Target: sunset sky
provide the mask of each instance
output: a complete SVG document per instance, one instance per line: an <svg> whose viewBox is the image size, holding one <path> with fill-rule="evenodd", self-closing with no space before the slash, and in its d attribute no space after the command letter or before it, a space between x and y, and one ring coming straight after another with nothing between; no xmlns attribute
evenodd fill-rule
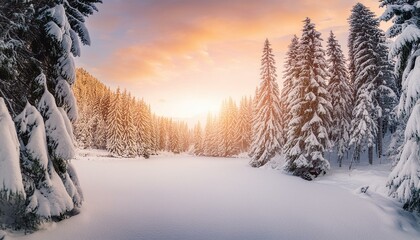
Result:
<svg viewBox="0 0 420 240"><path fill-rule="evenodd" d="M338 37L343 48L347 45L348 26L347 21L351 8L358 1L352 0L223 0L104 0L97 13L88 20L88 27L91 35L92 46L83 48L82 57L76 60L78 66L84 68L107 85L114 89L118 86L126 88L136 97L144 98L151 106L153 111L159 115L181 118L191 118L197 115L204 115L209 111L217 111L222 100L230 96L237 100L243 95L252 95L260 81L259 71L260 67L260 57L265 37L271 41L278 67L278 81L281 87L282 67L287 46L294 33L300 37L304 17L310 17L326 41L328 31L333 30ZM361 2L378 14L382 13L378 0L362 0Z"/></svg>

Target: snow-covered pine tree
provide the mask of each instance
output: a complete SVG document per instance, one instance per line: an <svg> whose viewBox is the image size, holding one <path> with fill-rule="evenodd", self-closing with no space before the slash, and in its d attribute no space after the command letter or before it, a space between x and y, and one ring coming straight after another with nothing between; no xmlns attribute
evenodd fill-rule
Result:
<svg viewBox="0 0 420 240"><path fill-rule="evenodd" d="M327 44L328 67L329 79L327 90L331 95L331 103L333 108L332 115L333 123L332 121L330 138L335 144L337 148L339 166L341 167L344 154L348 151L350 139L350 131L352 111L352 99L353 91L349 83L349 79L345 61L345 58L340 46L332 31L331 32Z"/></svg>
<svg viewBox="0 0 420 240"><path fill-rule="evenodd" d="M21 164L26 163L30 155L32 163L50 161L49 166L43 165L43 171L39 168L41 164L33 164L22 169L23 179L15 177L15 184L29 186L22 197L25 202L21 207L19 214L10 214L7 221L13 222L11 226L1 218L0 223L3 227L18 227L28 229L35 229L38 221L42 216L48 219L52 217L63 218L81 204L82 196L76 174L69 161L74 157L74 147L72 127L69 120L74 121L77 117L77 107L71 87L75 80L74 57L80 56L80 39L84 45L90 43L88 32L84 23L86 18L96 10L96 5L101 0L87 0L73 1L3 1L0 7L0 28L4 34L0 35L0 87L2 96L12 117L20 116L30 107L33 113L25 124L35 124L19 133L19 139L24 134L29 140L34 136L46 136L44 142L42 138L36 137L31 142L20 141L21 149L19 157ZM36 210L37 205L33 201L35 193L43 191L38 184L42 184L44 190L42 198L47 200L38 199L40 208ZM11 144L2 144L0 152L10 156L10 160L14 160L7 149ZM45 181L32 186L32 179L25 176L41 177ZM55 176L54 183L48 181L48 177L41 175L46 168L51 179ZM7 124L7 115L1 124L10 130L17 130ZM4 213L8 210L2 207L7 205L0 205L0 212ZM4 140L8 139L13 142L5 131ZM58 185L63 187L57 195ZM17 119L16 125L23 126ZM40 153L44 154L41 161ZM3 169L10 170L10 166ZM1 175L6 177L11 174Z"/></svg>
<svg viewBox="0 0 420 240"><path fill-rule="evenodd" d="M352 163L359 161L360 155L364 147L367 147L369 151L369 163L372 164L373 154L373 148L375 144L376 135L378 130L377 121L378 120L371 116L377 116L377 114L380 110L374 102L374 98L371 93L375 92L373 83L367 81L357 92L357 96L355 106L352 113L353 118L351 122L351 134L350 145L354 145L354 150ZM352 165L351 163L350 167L351 169Z"/></svg>
<svg viewBox="0 0 420 240"><path fill-rule="evenodd" d="M276 70L274 57L271 46L267 38L264 45L261 63L261 82L259 88L253 124L254 133L252 141L251 149L249 154L251 158L250 165L253 167L260 167L264 165L273 158L276 154L280 154L282 149L281 135L282 131L279 87L276 81Z"/></svg>
<svg viewBox="0 0 420 240"><path fill-rule="evenodd" d="M208 113L205 130L204 143L204 151L206 156L216 156L218 152L217 130L217 121L215 116L214 116L210 113Z"/></svg>
<svg viewBox="0 0 420 240"><path fill-rule="evenodd" d="M297 62L297 58L299 51L299 39L295 34L288 47L288 51L286 54L286 60L284 65L283 80L283 87L281 91L281 104L282 114L283 130L283 134L284 142L286 142L287 131L291 116L290 113L290 103L293 102L293 97L297 97L292 93L299 73Z"/></svg>
<svg viewBox="0 0 420 240"><path fill-rule="evenodd" d="M315 29L315 25L311 22L309 18L305 18L302 36L300 39L298 60L299 76L295 88L297 96L290 104L291 114L291 119L289 123L288 140L285 150L286 156L286 161L285 170L290 172L307 180L311 180L321 174L325 174L329 170L330 166L328 160L324 158L324 153L331 145L328 135L331 122L331 118L332 106L330 100L330 93L326 90L327 70L327 65L321 43L321 34Z"/></svg>
<svg viewBox="0 0 420 240"><path fill-rule="evenodd" d="M399 91L396 84L396 76L393 71L394 63L388 59L389 48L388 46L389 44L386 40L385 34L382 30L378 28L378 44L376 48L377 58L377 63L379 67L378 74L374 80L377 86L378 98L378 103L381 109L381 114L378 120L378 135L376 141L377 147L376 149L378 157L381 158L383 154L383 141L384 135L389 131L393 132L397 126L397 123L395 113L395 109L398 104L399 98Z"/></svg>
<svg viewBox="0 0 420 240"><path fill-rule="evenodd" d="M200 156L204 154L204 150L203 145L204 142L202 130L200 122L199 122L195 125L194 130L194 153L196 156Z"/></svg>
<svg viewBox="0 0 420 240"><path fill-rule="evenodd" d="M104 96L104 89L102 88L103 84L97 84L99 85L95 86L93 99L94 100L90 102L93 104L91 114L91 118L93 119L92 134L93 138L92 141L92 147L93 147L100 150L101 146L106 146L106 143L104 143L106 139L106 124L103 118L102 113L102 109L101 109L103 98L104 100L103 94Z"/></svg>
<svg viewBox="0 0 420 240"><path fill-rule="evenodd" d="M19 161L19 143L13 120L12 119L9 113L3 98L0 97L0 135L1 137L0 160L1 158L0 165L1 172L0 177L0 181L2 184L0 187L0 199L3 201L7 201L12 198L20 198L24 199L26 194L25 193L22 180L22 175L20 170Z"/></svg>
<svg viewBox="0 0 420 240"><path fill-rule="evenodd" d="M247 97L243 97L240 102L239 110L237 119L236 124L237 126L236 141L234 141L238 143L238 148L239 152L247 152L249 149L251 143L252 137L252 100Z"/></svg>
<svg viewBox="0 0 420 240"><path fill-rule="evenodd" d="M21 224L26 225L35 219L44 220L52 219L51 217L59 218L74 208L74 204L64 185L56 171L52 159L48 157L47 140L43 119L41 115L34 106L28 103L23 112L18 115L15 119L21 145L21 166L23 174L25 189L33 189L27 192L27 206L25 210L28 214L17 221ZM83 199L78 199L79 203ZM75 198L83 196L80 195Z"/></svg>
<svg viewBox="0 0 420 240"><path fill-rule="evenodd" d="M140 100L142 101L139 101L136 108L138 108L140 118L139 119L137 123L138 133L138 155L147 158L149 158L151 153L151 146L152 142L151 138L152 120L150 108L144 101L145 100Z"/></svg>
<svg viewBox="0 0 420 240"><path fill-rule="evenodd" d="M152 116L152 120L151 143L151 154L153 155L157 155L157 151L159 150L159 140L160 136L159 129L159 123L158 118L154 113Z"/></svg>
<svg viewBox="0 0 420 240"><path fill-rule="evenodd" d="M191 134L192 134L190 131L186 122L181 121L179 124L180 124L180 148L181 152L187 152L189 149L192 137Z"/></svg>
<svg viewBox="0 0 420 240"><path fill-rule="evenodd" d="M166 119L165 126L165 130L164 147L164 151L166 151L170 152L171 150L171 140L170 135L171 137L172 121L173 123L172 119Z"/></svg>
<svg viewBox="0 0 420 240"><path fill-rule="evenodd" d="M109 113L107 117L107 142L106 146L108 151L112 154L116 156L122 156L124 151L124 142L123 131L124 133L123 125L123 121L121 101L121 95L119 87L116 92L112 97L110 103L109 109Z"/></svg>
<svg viewBox="0 0 420 240"><path fill-rule="evenodd" d="M237 139L236 134L237 133L236 128L237 128L236 121L238 113L237 107L232 98L228 98L230 99L224 101L222 105L219 118L220 118L220 143L219 141L220 156L229 157L238 153L238 146L235 140Z"/></svg>
<svg viewBox="0 0 420 240"><path fill-rule="evenodd" d="M399 77L397 86L401 88L401 95L397 111L398 119L403 122L402 126L406 125L403 144L401 148L400 159L392 171L388 180L389 194L397 199L404 204L404 209L411 211L420 212L420 131L419 127L420 117L420 86L419 82L420 74L420 50L419 46L420 38L420 18L418 14L420 6L418 1L388 0L382 0L381 5L386 7L386 10L380 19L387 21L392 20L393 24L387 32L387 36L396 38L390 49L390 57L396 59L396 71Z"/></svg>
<svg viewBox="0 0 420 240"><path fill-rule="evenodd" d="M93 146L97 149L106 149L106 142L107 126L106 122L101 116L97 116L96 119L96 128L94 132L93 133L94 136L93 141Z"/></svg>
<svg viewBox="0 0 420 240"><path fill-rule="evenodd" d="M13 121L6 106L4 99L0 97L0 139L1 143L0 152L0 181L2 184L0 187L0 221L3 227L9 227L17 221L19 224L26 221L22 221L19 219L15 218L20 215L20 211L25 208L25 203L26 195L22 179L22 175L20 167L19 152L20 145L16 134L14 122Z"/></svg>
<svg viewBox="0 0 420 240"><path fill-rule="evenodd" d="M128 157L135 157L137 154L137 150L136 135L137 131L134 118L134 113L133 109L135 105L135 99L131 97L131 95L130 94L126 94L124 102L125 102L125 107L123 107L123 117L124 121L123 126L124 132L124 147L125 145L124 155Z"/></svg>
<svg viewBox="0 0 420 240"><path fill-rule="evenodd" d="M75 155L75 148L71 123L67 116L67 114L63 108L59 107L55 104L55 99L52 94L48 91L45 74L40 74L35 80L38 89L44 89L42 96L37 105L37 108L44 121L48 153L55 171L57 172L63 183L66 189L68 194L76 207L80 206L83 200L83 195L80 188L76 173L75 173L69 160L73 159Z"/></svg>
<svg viewBox="0 0 420 240"><path fill-rule="evenodd" d="M173 121L171 127L171 132L170 136L171 142L170 149L173 153L177 154L181 152L181 141L180 126L179 122Z"/></svg>
<svg viewBox="0 0 420 240"><path fill-rule="evenodd" d="M26 136L36 135L34 131L45 132L46 142L39 141L31 146L25 146L22 140L20 160L24 162L26 158L22 149L31 149L32 153L46 150L46 156L51 162L48 174L58 174L58 178L51 183L51 189L60 185L64 185L64 195L70 199L71 206L63 209L58 200L54 200L53 193L43 196L53 205L57 202L50 216L61 218L65 216L81 203L82 197L76 174L69 161L74 155L74 148L72 127L69 120L74 121L77 117L77 109L75 99L71 87L75 80L74 57L80 56L80 41L86 45L90 44L89 35L84 23L86 18L97 10L95 5L101 0L51 1L3 1L0 7L0 28L4 34L0 35L0 63L1 93L13 118L21 114L30 103L35 116L43 116L38 119L37 127L27 129ZM15 219L15 224L23 228L35 228L42 214L36 214L26 218L33 213L30 209L33 203L31 199L34 188L25 188L26 201L20 214L8 216ZM36 164L31 167L21 168L22 176L31 176L38 173L39 169ZM23 186L31 185L29 178L22 178ZM0 205L0 213L4 211ZM60 199L66 199L61 194ZM27 121L34 123L33 119ZM46 203L44 210L48 208ZM7 226L0 222L1 226Z"/></svg>
<svg viewBox="0 0 420 240"><path fill-rule="evenodd" d="M167 131L165 130L166 128L166 122L165 118L161 117L158 117L158 136L159 134L158 143L158 150L160 151L164 151L165 147L165 140Z"/></svg>
<svg viewBox="0 0 420 240"><path fill-rule="evenodd" d="M395 102L396 96L394 90L393 77L390 71L390 63L385 58L384 54L387 50L383 36L383 32L379 28L379 23L373 12L359 2L353 7L351 15L349 19L350 27L349 47L350 53L349 53L352 69L353 88L355 91L355 98L356 106L353 114L351 142L355 147L356 150L352 159L358 161L361 153L366 145L368 149L369 155L369 163L372 164L373 160L373 149L376 144L378 156L381 157L382 151L382 142L384 119L389 118L383 114L390 114L389 109L393 108L392 103ZM357 106L360 104L368 104L373 106ZM370 122L376 122L376 124L367 124ZM368 111L366 114L362 111ZM362 127L361 130L356 128Z"/></svg>

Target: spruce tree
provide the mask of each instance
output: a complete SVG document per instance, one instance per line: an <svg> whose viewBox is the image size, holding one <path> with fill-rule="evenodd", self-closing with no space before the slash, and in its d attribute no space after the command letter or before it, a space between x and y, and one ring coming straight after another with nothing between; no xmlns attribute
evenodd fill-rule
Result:
<svg viewBox="0 0 420 240"><path fill-rule="evenodd" d="M64 191L66 187L63 182L57 180L61 178L57 173L54 167L53 159L48 157L47 142L47 137L44 128L43 118L36 108L28 103L23 112L15 118L16 125L18 130L19 140L21 143L21 166L24 173L23 176L26 188L33 188L33 191L28 192L27 196L29 204L26 210L29 215L25 217L30 219L37 215L42 220L47 220L54 216L56 217L61 216L72 210L74 206L71 196ZM80 203L82 199L81 190L75 191L80 195L73 195L75 202ZM66 169L68 173L68 165ZM64 175L61 171L60 175ZM76 189L68 189L73 191Z"/></svg>
<svg viewBox="0 0 420 240"><path fill-rule="evenodd" d="M219 156L219 128L218 124L217 117L212 115L210 112L207 117L205 130L204 143L204 151L206 156L212 156L214 157Z"/></svg>
<svg viewBox="0 0 420 240"><path fill-rule="evenodd" d="M112 154L116 156L122 156L124 152L124 139L123 134L124 134L121 103L121 95L119 87L116 92L112 98L110 102L109 111L107 118L107 127L108 125L107 134L107 142L106 146L108 151Z"/></svg>
<svg viewBox="0 0 420 240"><path fill-rule="evenodd" d="M356 150L354 153L353 160L358 161L361 153L367 146L369 154L369 163L372 164L374 148L376 145L378 157L382 156L382 144L384 120L387 122L392 108L396 101L395 86L392 73L390 71L391 67L389 62L384 55L387 50L383 36L383 32L379 28L379 23L373 12L361 3L357 3L353 8L349 21L350 25L349 50L350 61L353 68L351 72L355 99L357 111L353 111L353 114L351 142L354 146ZM370 104L373 106L357 106L361 104ZM361 110L368 111L364 116ZM376 122L376 124L368 124L368 122ZM363 129L356 129L361 126ZM368 128L364 129L368 125Z"/></svg>
<svg viewBox="0 0 420 240"><path fill-rule="evenodd" d="M352 97L353 91L349 84L349 79L345 61L345 58L340 46L332 31L331 32L327 44L328 67L329 79L327 90L331 95L331 103L333 108L332 115L333 123L332 121L330 139L334 142L337 147L339 167L341 167L344 154L348 151L350 138L350 132L352 108Z"/></svg>
<svg viewBox="0 0 420 240"><path fill-rule="evenodd" d="M151 150L151 154L156 156L159 149L159 137L160 139L159 124L158 118L154 113L152 116L152 136L151 140L152 140Z"/></svg>
<svg viewBox="0 0 420 240"><path fill-rule="evenodd" d="M149 158L151 154L152 136L151 137L152 129L152 115L150 109L150 107L143 101L145 100L140 100L137 105L138 110L137 108L139 119L137 120L138 136L137 140L138 148L138 155L142 156L146 158Z"/></svg>
<svg viewBox="0 0 420 240"><path fill-rule="evenodd" d="M204 148L203 144L204 142L201 125L199 121L194 128L194 153L196 156L200 156L204 154Z"/></svg>
<svg viewBox="0 0 420 240"><path fill-rule="evenodd" d="M284 65L283 80L283 87L281 93L282 120L283 124L283 137L286 138L287 134L288 125L290 121L291 115L290 103L293 102L293 98L297 96L293 94L295 85L298 78L299 70L298 71L297 59L299 51L299 39L295 34L288 47L288 51L286 55L286 60Z"/></svg>
<svg viewBox="0 0 420 240"><path fill-rule="evenodd" d="M128 157L134 157L137 155L136 134L136 129L134 117L134 113L133 109L135 105L135 99L130 96L132 95L128 94L125 101L126 105L124 108L123 117L124 115L124 122L123 126L124 130L124 137L125 153L124 155Z"/></svg>
<svg viewBox="0 0 420 240"><path fill-rule="evenodd" d="M180 141L181 143L180 134L179 126L177 122L172 122L170 129L171 129L170 132L170 151L176 154L180 153Z"/></svg>
<svg viewBox="0 0 420 240"><path fill-rule="evenodd" d="M239 111L236 123L237 126L236 141L234 141L238 143L238 148L239 152L247 152L249 149L251 143L252 135L252 100L246 97L243 97L240 102Z"/></svg>
<svg viewBox="0 0 420 240"><path fill-rule="evenodd" d="M273 158L276 154L280 154L282 149L281 135L282 131L281 120L281 114L279 94L279 88L276 79L276 70L274 57L271 46L267 38L264 45L261 63L261 80L256 101L254 121L253 122L253 136L251 148L249 155L251 158L250 165L253 167L260 167L264 165Z"/></svg>
<svg viewBox="0 0 420 240"><path fill-rule="evenodd" d="M2 94L8 109L18 127L21 152L20 157L21 164L30 163L21 169L26 198L20 208L20 214L8 216L14 221L11 226L7 223L0 222L3 227L19 227L29 230L35 229L40 220L61 219L67 216L81 204L83 198L77 178L70 161L74 156L74 147L72 127L70 121L74 122L78 116L76 103L71 87L74 83L75 79L74 57L80 56L80 41L86 45L90 45L89 34L85 25L85 19L95 11L98 0L81 0L79 1L56 1L52 2L38 1L3 1L0 7L0 28L4 34L0 35L0 73ZM30 117L36 117L36 119L24 117L29 107L32 113ZM36 208L42 205L45 211L41 213ZM32 182L40 179L45 182L39 183ZM2 204L0 211L4 213L4 209ZM41 138L44 133L45 141ZM43 173L48 172L49 177ZM47 158L49 162L45 165Z"/></svg>
<svg viewBox="0 0 420 240"><path fill-rule="evenodd" d="M411 211L420 212L420 177L418 173L420 172L420 133L419 129L420 113L420 93L419 89L420 63L420 52L419 48L420 36L420 18L418 14L420 7L417 1L387 0L381 0L382 4L386 9L381 19L387 21L392 20L393 24L387 32L388 37L396 37L395 41L392 45L390 51L390 57L396 58L396 69L398 78L397 85L401 90L401 95L397 109L397 116L402 123L401 126L405 127L404 137L399 160L389 176L388 182L389 194L397 199L404 204L404 209Z"/></svg>
<svg viewBox="0 0 420 240"><path fill-rule="evenodd" d="M290 103L291 115L291 120L288 126L288 132L286 148L286 163L285 170L290 172L307 180L311 180L321 174L325 174L329 170L330 166L328 160L324 158L324 152L331 146L330 141L328 136L331 123L331 116L332 106L330 100L330 95L326 89L327 71L327 65L321 43L321 34L315 29L315 25L311 22L309 18L305 18L302 36L300 39L298 61L299 75L295 89L297 95L294 100Z"/></svg>
<svg viewBox="0 0 420 240"><path fill-rule="evenodd" d="M372 92L375 92L374 85L368 82L362 85L362 86L358 91L356 102L352 115L353 117L351 124L351 134L350 145L354 145L354 150L352 163L359 161L360 155L364 148L367 147L369 151L369 163L372 164L373 154L373 149L378 129L377 120L371 116L376 116L381 111L377 107L372 96ZM352 165L351 163L350 167L351 169Z"/></svg>
<svg viewBox="0 0 420 240"><path fill-rule="evenodd" d="M220 156L229 157L238 153L239 149L236 141L237 139L236 135L237 131L237 126L236 122L238 117L238 112L237 107L232 98L227 99L229 100L224 101L221 108L220 116L220 143L219 141Z"/></svg>

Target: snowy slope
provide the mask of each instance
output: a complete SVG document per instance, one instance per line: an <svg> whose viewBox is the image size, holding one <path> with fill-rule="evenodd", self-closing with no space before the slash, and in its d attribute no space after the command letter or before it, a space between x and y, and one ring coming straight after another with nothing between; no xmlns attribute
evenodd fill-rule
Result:
<svg viewBox="0 0 420 240"><path fill-rule="evenodd" d="M306 181L269 168L257 169L249 167L247 159L231 159L179 156L152 157L151 159L112 159L101 153L101 157L91 156L99 153L86 153L73 163L78 173L85 195L85 201L81 214L62 222L46 225L45 229L28 236L9 235L7 239L25 239L38 240L58 239L103 240L112 239L127 240L131 239L158 240L209 240L324 239L420 239L420 228L414 216L401 210L398 203L381 195L384 190L379 186L386 181L389 166L383 165L378 168L364 168L350 172L346 170L334 170L328 175L311 182ZM359 188L370 183L371 185L366 194L361 194Z"/></svg>

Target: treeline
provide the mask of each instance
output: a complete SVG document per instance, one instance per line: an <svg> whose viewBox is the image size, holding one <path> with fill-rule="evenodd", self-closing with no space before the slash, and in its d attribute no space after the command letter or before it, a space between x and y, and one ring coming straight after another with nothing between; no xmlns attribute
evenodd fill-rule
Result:
<svg viewBox="0 0 420 240"><path fill-rule="evenodd" d="M223 102L219 114L214 115L209 113L206 122L204 130L200 122L195 125L194 130L194 154L199 156L230 157L240 153L247 152L250 146L252 131L251 127L252 121L252 97L243 97L238 106L231 97Z"/></svg>
<svg viewBox="0 0 420 240"><path fill-rule="evenodd" d="M151 155L157 154L158 151L170 151L176 153L184 152L188 151L191 144L191 133L186 123L181 121L176 121L170 118L160 117L153 114L149 105L142 99L137 99L125 90L121 91L118 87L116 91L112 91L102 83L83 69L77 69L76 74L76 80L73 89L77 101L79 113L79 118L74 124L74 134L80 148L88 148L105 149L115 156L129 157L142 156L147 158Z"/></svg>

